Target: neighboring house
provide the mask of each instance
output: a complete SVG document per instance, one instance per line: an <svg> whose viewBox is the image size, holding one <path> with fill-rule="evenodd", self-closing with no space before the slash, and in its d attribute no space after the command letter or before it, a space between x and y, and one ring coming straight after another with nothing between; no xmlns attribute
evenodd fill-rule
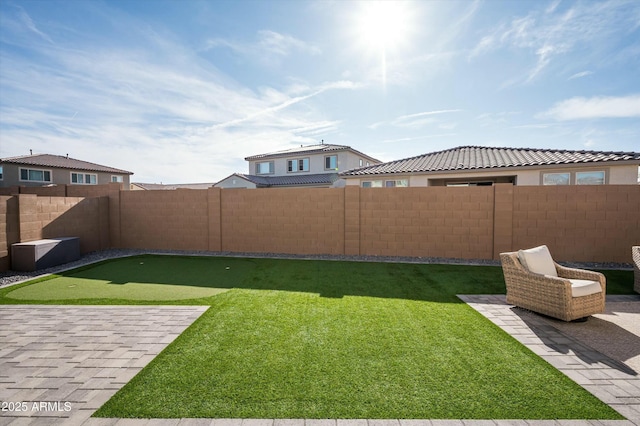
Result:
<svg viewBox="0 0 640 426"><path fill-rule="evenodd" d="M520 186L557 185L638 184L640 153L632 152L578 151L552 149L502 148L471 146L464 146L342 172L339 176L346 180L348 185L357 185L365 187L450 186L483 186L498 183L509 183Z"/></svg>
<svg viewBox="0 0 640 426"><path fill-rule="evenodd" d="M279 187L337 187L344 186L344 182L339 175L340 171L344 171L358 167L365 167L373 164L377 164L381 162L348 146L327 144L323 143L275 152L251 156L244 158L249 164L249 174L235 173L215 184L216 187L227 188L256 188Z"/></svg>
<svg viewBox="0 0 640 426"><path fill-rule="evenodd" d="M215 183L204 183L182 184L161 184L139 183L131 183L130 188L132 190L164 190L187 189L207 189L212 187Z"/></svg>
<svg viewBox="0 0 640 426"><path fill-rule="evenodd" d="M114 182L123 184L124 190L129 188L131 172L111 167L96 164L63 156L47 154L30 155L0 159L0 187L25 186L69 185L88 185L105 184Z"/></svg>

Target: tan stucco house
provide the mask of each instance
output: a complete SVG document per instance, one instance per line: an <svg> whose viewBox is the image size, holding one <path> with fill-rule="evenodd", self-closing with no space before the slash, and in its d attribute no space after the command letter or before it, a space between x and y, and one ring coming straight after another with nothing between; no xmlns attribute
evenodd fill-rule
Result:
<svg viewBox="0 0 640 426"><path fill-rule="evenodd" d="M328 144L323 143L280 151L250 156L245 158L248 163L249 174L235 173L222 180L213 186L223 188L257 188L280 187L339 187L344 186L345 182L338 174L342 171L379 164L380 161L348 146Z"/></svg>
<svg viewBox="0 0 640 426"><path fill-rule="evenodd" d="M0 159L0 187L25 186L71 185L91 185L113 183L121 183L124 190L129 188L132 172L63 156L47 154L35 154L31 155Z"/></svg>
<svg viewBox="0 0 640 426"><path fill-rule="evenodd" d="M346 180L346 184L365 187L450 186L482 186L497 183L509 183L520 186L559 185L638 184L640 160L640 153L632 152L578 151L549 149L503 148L472 146L463 146L450 149L341 172L340 177Z"/></svg>

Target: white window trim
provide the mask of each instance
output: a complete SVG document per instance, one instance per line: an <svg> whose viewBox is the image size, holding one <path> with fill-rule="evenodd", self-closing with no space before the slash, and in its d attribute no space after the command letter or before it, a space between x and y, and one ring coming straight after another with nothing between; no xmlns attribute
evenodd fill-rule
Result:
<svg viewBox="0 0 640 426"><path fill-rule="evenodd" d="M48 169L31 168L25 167L19 167L19 181L22 182L34 182L51 183L53 175L52 170ZM43 178L44 176L44 172L49 172L49 174L50 180L35 180L25 179L27 180L22 179L22 170L33 171L42 171L43 173ZM28 171L27 174L29 174Z"/></svg>
<svg viewBox="0 0 640 426"><path fill-rule="evenodd" d="M94 173L74 172L70 172L70 184L73 185L97 185L98 183L98 175ZM81 183L77 182L73 182L73 176L74 174L83 176L83 182ZM89 183L85 182L85 179L87 175L91 176L95 176L95 183L93 183L89 182Z"/></svg>
<svg viewBox="0 0 640 426"><path fill-rule="evenodd" d="M124 181L124 177L120 175L111 175L111 179L110 182L113 183L123 183ZM114 179L115 177L115 181Z"/></svg>

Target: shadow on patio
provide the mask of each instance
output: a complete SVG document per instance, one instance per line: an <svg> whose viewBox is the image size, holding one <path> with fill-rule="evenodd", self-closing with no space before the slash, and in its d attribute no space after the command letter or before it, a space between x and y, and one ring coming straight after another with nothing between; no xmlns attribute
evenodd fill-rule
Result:
<svg viewBox="0 0 640 426"><path fill-rule="evenodd" d="M601 363L629 375L637 376L640 372L640 301L622 302L611 302L608 299L605 313L590 317L587 322L565 322L514 307L512 311L539 337L546 346L557 352L564 354L573 354L583 362L590 365Z"/></svg>

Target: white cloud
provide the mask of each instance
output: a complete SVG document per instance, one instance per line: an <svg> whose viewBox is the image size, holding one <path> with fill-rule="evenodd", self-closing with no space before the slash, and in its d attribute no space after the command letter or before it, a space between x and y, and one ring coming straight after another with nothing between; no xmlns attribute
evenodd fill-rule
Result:
<svg viewBox="0 0 640 426"><path fill-rule="evenodd" d="M482 36L469 55L469 59L501 49L518 50L528 52L532 60L525 71L516 78L507 79L511 82L505 86L520 83L529 83L536 79L558 60L579 49L589 49L591 55L598 56L598 49L607 48L615 38L621 34L626 35L640 24L640 1L614 1L575 3L567 10L560 7L561 3L556 0L543 10L534 10L525 15L500 24L495 28ZM576 78L583 76L576 73Z"/></svg>
<svg viewBox="0 0 640 426"><path fill-rule="evenodd" d="M207 40L205 50L217 48L228 48L240 55L265 63L269 63L288 56L296 52L300 52L315 55L321 53L320 49L314 45L303 41L287 34L283 34L269 30L261 30L257 32L256 39L252 42L244 42L234 41L222 38L216 38Z"/></svg>
<svg viewBox="0 0 640 426"><path fill-rule="evenodd" d="M356 88L359 86L353 82L345 81L338 81L326 83L308 93L295 97L287 97L282 93L280 97L283 99L277 104L268 106L263 109L254 112L244 117L239 118L216 124L210 128L214 129L233 126L250 121L254 121L256 118L274 113L303 101L311 98L329 90L334 89L351 89ZM267 92L273 96L272 90Z"/></svg>
<svg viewBox="0 0 640 426"><path fill-rule="evenodd" d="M520 114L519 112L511 111L501 111L503 112L487 113L483 113L474 118L479 122L482 127L495 126L502 126L509 123L513 116Z"/></svg>
<svg viewBox="0 0 640 426"><path fill-rule="evenodd" d="M382 121L374 123L368 126L371 129L376 129L381 126L388 125L399 127L403 127L418 128L428 124L432 124L438 121L431 116L452 113L463 111L460 109L448 109L446 110L440 110L428 111L400 116L390 121Z"/></svg>
<svg viewBox="0 0 640 426"><path fill-rule="evenodd" d="M184 46L174 43L172 39L158 35L150 46L132 46L102 45L79 36L72 41L59 40L55 45L41 43L41 34L30 30L30 38L24 39L24 27L5 27L8 32L19 32L24 49L47 60L36 62L27 55L18 55L8 49L0 51L2 67L0 110L2 139L12 143L0 143L0 157L28 154L29 150L59 154L133 171L133 181L175 183L216 181L235 172L246 170L245 156L292 147L294 145L314 143L339 129L341 123L316 110L310 103L313 98L329 91L354 90L361 86L350 81L332 81L316 84L300 81L285 87L267 87L254 91L225 75ZM303 47L290 38L263 33L266 49L278 56ZM131 27L136 27L136 21L130 21Z"/></svg>
<svg viewBox="0 0 640 426"><path fill-rule="evenodd" d="M545 112L538 114L537 118L549 118L561 121L587 119L610 118L621 118L640 117L640 95L630 95L621 97L595 97L589 98L579 97L573 98L556 103L552 108Z"/></svg>
<svg viewBox="0 0 640 426"><path fill-rule="evenodd" d="M46 34L40 30L38 28L29 15L25 11L24 9L19 6L15 6L18 8L18 15L20 19L28 29L46 41L52 44L54 43L52 39Z"/></svg>
<svg viewBox="0 0 640 426"><path fill-rule="evenodd" d="M270 52L281 55L289 55L292 51L297 50L313 54L319 54L321 49L289 35L279 33L274 31L267 30L263 30L258 32L260 48L265 49Z"/></svg>
<svg viewBox="0 0 640 426"><path fill-rule="evenodd" d="M415 141L427 139L446 137L456 136L458 133L443 133L439 134L422 135L415 137L409 137L392 139L388 139L381 141L384 143L393 143L402 142Z"/></svg>
<svg viewBox="0 0 640 426"><path fill-rule="evenodd" d="M571 80L585 77L593 74L593 72L589 71L584 71L573 74L567 79L570 80Z"/></svg>
<svg viewBox="0 0 640 426"><path fill-rule="evenodd" d="M546 8L545 13L549 14L554 12L556 10L560 3L560 0L555 0Z"/></svg>

